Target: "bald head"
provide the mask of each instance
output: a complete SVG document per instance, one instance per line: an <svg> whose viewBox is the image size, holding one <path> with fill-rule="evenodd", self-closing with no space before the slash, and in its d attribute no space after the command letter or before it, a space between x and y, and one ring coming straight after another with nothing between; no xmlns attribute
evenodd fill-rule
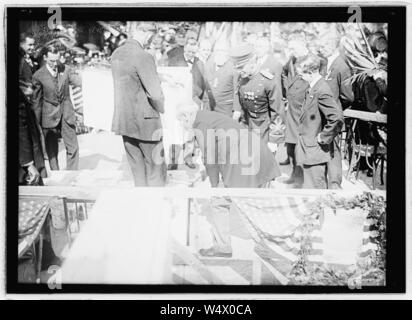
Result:
<svg viewBox="0 0 412 320"><path fill-rule="evenodd" d="M193 100L189 99L179 103L176 107L176 117L184 129L189 130L193 128L193 124L196 118L197 113L199 110L198 106Z"/></svg>

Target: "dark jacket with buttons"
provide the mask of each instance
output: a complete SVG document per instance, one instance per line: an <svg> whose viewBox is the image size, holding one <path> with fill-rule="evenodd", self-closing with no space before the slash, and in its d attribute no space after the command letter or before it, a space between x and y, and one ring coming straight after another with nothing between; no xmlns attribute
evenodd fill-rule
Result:
<svg viewBox="0 0 412 320"><path fill-rule="evenodd" d="M236 104L240 105L243 111L245 120L250 129L258 129L262 138L267 142L269 141L269 132L270 125L278 115L278 100L279 98L277 86L278 82L274 74L267 69L262 69L261 71L251 77L243 78L239 78L236 93L237 93L237 97L234 102L234 110L238 110Z"/></svg>
<svg viewBox="0 0 412 320"><path fill-rule="evenodd" d="M34 112L38 121L42 128L54 128L58 126L62 118L70 124L75 125L75 112L70 97L69 84L76 86L81 86L81 78L69 67L64 65L58 68L58 76L54 77L47 68L46 64L33 75L33 94L32 99Z"/></svg>
<svg viewBox="0 0 412 320"><path fill-rule="evenodd" d="M333 97L333 93L324 79L320 78L313 87L308 90L302 107L302 111L299 120L298 132L299 132L298 142L295 150L297 163L307 165L315 165L328 162L331 158L331 144L333 140L340 131L343 124L343 114L342 110ZM316 140L319 133L321 144Z"/></svg>
<svg viewBox="0 0 412 320"><path fill-rule="evenodd" d="M275 99L275 103L273 107L277 114L284 118L285 111L284 104L282 100L282 64L277 61L273 55L268 54L265 60L261 66L261 70L267 70L274 75L275 83L274 91Z"/></svg>
<svg viewBox="0 0 412 320"><path fill-rule="evenodd" d="M164 99L159 78L153 57L149 53L145 52L137 40L128 39L122 46L115 50L111 57L111 61L114 84L114 112L112 124L112 129L116 134L146 141L159 141L161 138L161 132L162 126L160 117L160 113L164 113Z"/></svg>
<svg viewBox="0 0 412 320"><path fill-rule="evenodd" d="M276 99L278 98L276 86L277 80L271 72L267 70L262 70L258 73L250 78L239 78L237 91L238 95L236 103L240 104L248 119L257 119L262 120L268 118L272 120L276 117L277 114L276 109L277 103Z"/></svg>

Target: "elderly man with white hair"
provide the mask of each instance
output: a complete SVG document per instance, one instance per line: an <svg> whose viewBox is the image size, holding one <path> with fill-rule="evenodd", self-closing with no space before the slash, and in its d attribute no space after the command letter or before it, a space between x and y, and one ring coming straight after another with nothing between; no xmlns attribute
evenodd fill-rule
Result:
<svg viewBox="0 0 412 320"><path fill-rule="evenodd" d="M177 106L177 117L184 129L192 131L203 157L203 162L212 187L218 187L221 175L223 187L234 188L253 188L270 186L270 181L281 175L273 155L265 142L261 139L259 134L242 126L239 122L224 114L206 110L200 110L196 103L189 101ZM213 247L201 250L200 254L204 256L210 256L231 257L232 253L230 241L229 215L229 205L226 200L220 199L212 202L211 222L214 227L216 243Z"/></svg>
<svg viewBox="0 0 412 320"><path fill-rule="evenodd" d="M192 98L200 105L204 105L202 109L206 109L222 113L232 117L235 110L234 105L234 93L236 85L237 77L235 77L235 72L232 61L229 59L228 50L225 45L219 44L214 47L214 53L206 63L204 67L204 80L202 88L200 85ZM192 74L195 74L194 69Z"/></svg>

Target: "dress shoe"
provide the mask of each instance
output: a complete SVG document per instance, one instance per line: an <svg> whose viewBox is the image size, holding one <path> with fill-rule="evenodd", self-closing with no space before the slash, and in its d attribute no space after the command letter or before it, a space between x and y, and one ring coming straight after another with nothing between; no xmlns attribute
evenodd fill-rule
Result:
<svg viewBox="0 0 412 320"><path fill-rule="evenodd" d="M232 252L227 252L219 251L219 249L215 247L211 247L206 249L201 249L199 250L199 254L204 257L214 257L231 258L232 256Z"/></svg>
<svg viewBox="0 0 412 320"><path fill-rule="evenodd" d="M279 165L289 165L290 163L290 162L289 158L281 162L279 162Z"/></svg>

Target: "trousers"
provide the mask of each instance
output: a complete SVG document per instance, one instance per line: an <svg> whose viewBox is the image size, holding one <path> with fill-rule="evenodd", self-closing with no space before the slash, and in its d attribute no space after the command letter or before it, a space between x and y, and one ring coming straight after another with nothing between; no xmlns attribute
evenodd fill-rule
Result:
<svg viewBox="0 0 412 320"><path fill-rule="evenodd" d="M67 161L66 170L78 170L79 166L79 149L77 137L76 132L75 124L69 124L63 117L57 127L53 128L42 128L43 133L45 141L45 145L48 158L51 170L59 170L58 155L58 140L61 134L66 150L66 157Z"/></svg>
<svg viewBox="0 0 412 320"><path fill-rule="evenodd" d="M311 165L303 165L303 188L312 189L328 189L327 169L327 165L328 164L324 163L323 164Z"/></svg>
<svg viewBox="0 0 412 320"><path fill-rule="evenodd" d="M339 144L339 136L338 136L334 139L333 144L333 148L331 160L328 163L327 168L328 184L328 188L333 189L339 189L341 188L342 178L342 157L340 148L338 142Z"/></svg>
<svg viewBox="0 0 412 320"><path fill-rule="evenodd" d="M296 144L292 143L286 143L286 150L288 158L291 159L292 165L292 171L291 178L293 178L294 179L296 184L301 185L303 182L303 174L302 167L297 165L295 151Z"/></svg>
<svg viewBox="0 0 412 320"><path fill-rule="evenodd" d="M122 136L128 162L132 172L135 186L164 186L166 182L166 164L164 160L164 150L162 141L146 141L140 140L126 136Z"/></svg>

